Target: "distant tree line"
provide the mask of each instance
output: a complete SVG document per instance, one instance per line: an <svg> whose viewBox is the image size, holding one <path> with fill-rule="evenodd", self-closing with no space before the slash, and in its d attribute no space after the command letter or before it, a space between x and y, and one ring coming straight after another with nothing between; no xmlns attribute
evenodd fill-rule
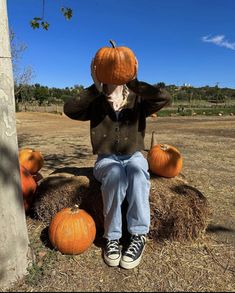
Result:
<svg viewBox="0 0 235 293"><path fill-rule="evenodd" d="M59 88L40 85L39 83L36 83L32 85L26 84L15 84L15 95L16 103L30 104L33 103L38 105L53 104L59 104L64 102L70 97L79 96L79 92L85 87L81 85L75 85L72 87ZM165 88L171 93L172 97L172 103L177 102L187 102L189 103L193 100L202 100L207 101L213 103L223 103L231 100L235 100L235 89L229 88L221 88L217 86L212 87L208 86L200 87L185 86L167 85L163 82L158 83L154 86Z"/></svg>
<svg viewBox="0 0 235 293"><path fill-rule="evenodd" d="M172 97L172 102L181 101L186 101L190 103L192 100L202 100L207 101L213 103L223 103L227 101L234 100L235 100L235 89L229 88L221 88L216 85L213 87L206 85L208 86L198 87L193 87L189 85L178 86L174 85L165 85L164 81L156 84L156 86L162 87L165 88L171 93Z"/></svg>
<svg viewBox="0 0 235 293"><path fill-rule="evenodd" d="M72 87L58 88L54 87L50 88L47 86L40 85L39 83L35 83L37 84L30 85L26 84L22 85L15 85L15 95L16 103L28 104L32 104L33 103L38 105L53 104L58 104L63 103L67 99L70 97L74 97L79 95L79 93L84 87L79 85L75 85ZM20 91L19 92L18 87L20 87Z"/></svg>

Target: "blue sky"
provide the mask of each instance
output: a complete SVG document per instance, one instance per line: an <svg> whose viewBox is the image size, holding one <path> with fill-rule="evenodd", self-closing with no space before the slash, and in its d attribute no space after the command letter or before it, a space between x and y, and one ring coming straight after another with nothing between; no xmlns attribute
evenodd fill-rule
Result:
<svg viewBox="0 0 235 293"><path fill-rule="evenodd" d="M18 41L26 43L28 47L22 58L22 66L32 66L36 75L31 83L38 83L52 87L67 87L78 85L89 86L92 82L90 71L90 63L98 49L105 46L110 46L109 39L115 40L117 46L126 46L132 49L139 61L138 79L150 83L164 82L168 85L171 84L180 85L187 83L197 87L208 85L213 86L218 82L220 87L228 87L235 88L235 0L229 0L45 0L45 18L50 24L49 30L33 30L28 22L36 16L42 16L42 0L7 0L8 8L9 26L14 32ZM60 11L61 6L73 8L73 18L69 21L65 20Z"/></svg>

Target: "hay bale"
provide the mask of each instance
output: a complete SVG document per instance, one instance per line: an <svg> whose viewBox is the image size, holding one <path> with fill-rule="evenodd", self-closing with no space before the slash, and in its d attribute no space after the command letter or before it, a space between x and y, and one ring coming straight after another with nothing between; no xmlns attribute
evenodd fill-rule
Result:
<svg viewBox="0 0 235 293"><path fill-rule="evenodd" d="M208 219L211 214L211 211L206 197L197 189L189 185L186 180L179 176L174 178L152 177L151 182L150 202L151 210L151 221L150 236L154 239L162 240L164 239L181 241L188 240L192 240L198 238L205 230L208 224Z"/></svg>
<svg viewBox="0 0 235 293"><path fill-rule="evenodd" d="M159 241L164 239L181 241L197 239L205 230L210 211L206 197L198 190L188 184L186 180L179 176L171 179L167 178L151 176L150 202L151 212L151 223L149 237L154 240ZM58 211L64 207L70 207L77 204L91 214L96 222L97 230L99 234L103 233L103 211L102 197L100 187L100 183L93 178L92 168L63 168L62 173L56 172L43 179L39 184L32 209L31 215L35 218L49 224L51 219ZM123 214L125 213L127 207L124 203Z"/></svg>
<svg viewBox="0 0 235 293"><path fill-rule="evenodd" d="M53 216L64 207L71 207L76 204L80 206L80 208L85 210L92 215L96 223L97 229L99 230L103 228L103 218L102 211L103 209L102 198L100 190L100 183L96 181L92 172L92 168L66 168L69 169L69 173L64 172L62 173L58 172L50 174L50 175L42 180L38 186L35 196L34 202L31 208L30 215L34 218L43 222L49 224Z"/></svg>

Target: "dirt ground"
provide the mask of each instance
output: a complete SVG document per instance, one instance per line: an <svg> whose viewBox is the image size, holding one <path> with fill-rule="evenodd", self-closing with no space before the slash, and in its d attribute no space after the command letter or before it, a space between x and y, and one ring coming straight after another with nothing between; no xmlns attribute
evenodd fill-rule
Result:
<svg viewBox="0 0 235 293"><path fill-rule="evenodd" d="M27 217L30 241L35 254L35 262L25 279L16 284L11 290L18 291L59 291L92 292L97 291L130 292L177 292L181 291L190 292L202 292L209 291L224 292L235 292L235 166L234 162L235 154L235 116L216 116L210 117L197 116L193 117L176 117L148 118L145 142L146 153L150 146L152 130L156 132L158 142L176 146L183 155L183 167L182 174L190 184L198 189L206 196L213 211L206 233L201 238L189 243L174 243L167 241L156 243L149 240L141 264L136 268L129 271L118 268L110 268L103 262L100 245L95 243L83 254L76 256L66 256L52 249L48 243L46 235L47 227L41 223ZM82 167L93 166L96 158L92 153L89 132L89 123L72 120L62 115L43 113L21 113L16 114L19 148L32 147L40 150L44 157L45 163L40 173L45 177L51 173L64 167Z"/></svg>

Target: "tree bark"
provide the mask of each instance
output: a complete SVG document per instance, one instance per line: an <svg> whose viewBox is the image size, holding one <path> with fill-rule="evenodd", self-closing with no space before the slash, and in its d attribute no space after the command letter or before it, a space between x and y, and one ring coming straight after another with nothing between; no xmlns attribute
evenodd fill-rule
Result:
<svg viewBox="0 0 235 293"><path fill-rule="evenodd" d="M0 289L8 288L17 280L21 278L26 274L29 261L29 243L25 213L23 205L23 200L21 190L18 154L18 145L16 129L14 87L10 46L8 21L6 0L1 0L0 3L0 232Z"/></svg>

